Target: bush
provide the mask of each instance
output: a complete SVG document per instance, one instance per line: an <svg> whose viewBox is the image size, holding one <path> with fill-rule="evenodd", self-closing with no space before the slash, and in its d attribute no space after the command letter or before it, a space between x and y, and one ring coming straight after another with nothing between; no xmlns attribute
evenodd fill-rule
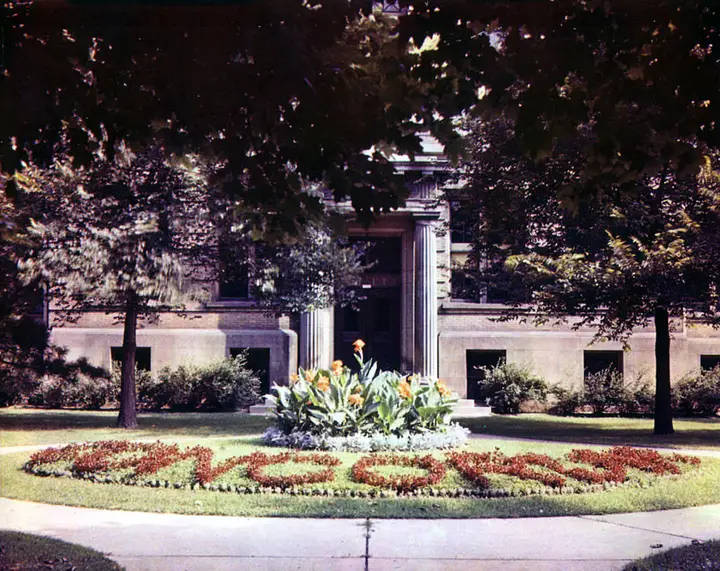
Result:
<svg viewBox="0 0 720 571"><path fill-rule="evenodd" d="M52 408L75 408L97 410L103 407L116 405L119 397L119 387L109 375L102 377L93 377L82 373L78 373L68 378L57 375L47 375L42 378L33 393L28 399L28 403L37 406Z"/></svg>
<svg viewBox="0 0 720 571"><path fill-rule="evenodd" d="M708 371L693 372L680 379L674 387L672 396L673 408L677 413L689 416L716 416L720 408L720 367L716 367Z"/></svg>
<svg viewBox="0 0 720 571"><path fill-rule="evenodd" d="M598 372L589 374L585 377L584 386L584 400L583 404L591 409L594 414L601 414L610 410L618 411L625 399L625 393L624 378L622 374L613 367L609 367Z"/></svg>
<svg viewBox="0 0 720 571"><path fill-rule="evenodd" d="M540 402L546 402L548 391L547 383L542 379L533 375L529 368L502 361L495 367L482 367L485 376L483 380L479 381L479 394L492 408L493 412L504 414L516 414L520 412L520 406L523 402L532 400Z"/></svg>
<svg viewBox="0 0 720 571"><path fill-rule="evenodd" d="M626 415L649 414L653 411L655 397L648 382L644 381L640 377L635 383L625 383L623 375L613 368L608 368L598 372L588 375L581 390L573 390L558 386L552 387L551 392L556 396L556 402L550 410L552 414L563 416L571 415L580 412L589 412L596 415L607 413Z"/></svg>
<svg viewBox="0 0 720 571"><path fill-rule="evenodd" d="M355 344L360 371L354 374L340 361L335 361L330 369L312 370L300 370L298 375L292 375L290 386L274 385L268 399L277 418L278 428L283 434L302 433L326 437L339 436L380 434L401 436L408 434L446 430L450 416L459 398L440 381L416 376L405 377L397 372L379 371L373 361L363 362L362 343L359 339Z"/></svg>
<svg viewBox="0 0 720 571"><path fill-rule="evenodd" d="M149 376L137 378L138 396L139 406L153 410L168 408L175 411L230 411L251 406L259 401L260 379L254 372L246 368L246 358L243 354L203 366L183 365L174 370L167 367L160 370L156 379Z"/></svg>

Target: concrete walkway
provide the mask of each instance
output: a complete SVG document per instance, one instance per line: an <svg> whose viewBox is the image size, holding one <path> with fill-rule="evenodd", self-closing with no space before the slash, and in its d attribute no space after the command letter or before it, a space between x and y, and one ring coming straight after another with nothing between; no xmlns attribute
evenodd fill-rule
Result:
<svg viewBox="0 0 720 571"><path fill-rule="evenodd" d="M0 498L0 527L45 535L95 548L125 566L128 571L182 571L199 570L218 571L260 569L267 570L359 571L492 570L584 571L619 570L629 561L663 549L720 537L720 505L658 512L597 516L512 519L408 520L259 518L177 515L95 510L33 503Z"/></svg>

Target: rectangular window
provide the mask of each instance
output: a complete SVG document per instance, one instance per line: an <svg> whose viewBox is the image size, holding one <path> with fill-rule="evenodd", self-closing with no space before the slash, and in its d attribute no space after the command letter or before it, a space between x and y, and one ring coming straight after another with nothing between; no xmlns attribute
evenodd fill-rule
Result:
<svg viewBox="0 0 720 571"><path fill-rule="evenodd" d="M720 355L701 355L700 361L701 369L704 371L708 371L713 369L716 367L720 366Z"/></svg>
<svg viewBox="0 0 720 571"><path fill-rule="evenodd" d="M220 299L249 299L249 286L250 282L249 278L250 268L248 261L248 256L247 249L243 247L233 247L225 243L221 242L219 252L220 267L219 286L218 294Z"/></svg>
<svg viewBox="0 0 720 571"><path fill-rule="evenodd" d="M480 400L478 386L478 382L484 378L485 373L482 367L494 367L506 360L506 350L466 350L466 356L467 378L467 399Z"/></svg>
<svg viewBox="0 0 720 571"><path fill-rule="evenodd" d="M232 358L243 352L246 354L246 362L247 368L255 372L260 379L260 395L268 394L270 391L269 371L270 367L270 348L230 348L229 353Z"/></svg>
<svg viewBox="0 0 720 571"><path fill-rule="evenodd" d="M590 374L594 374L606 369L611 368L623 374L623 351L584 351L584 376L586 377Z"/></svg>
<svg viewBox="0 0 720 571"><path fill-rule="evenodd" d="M151 347L136 347L136 365L137 369L145 371L151 371ZM123 347L111 347L111 360L114 366L120 367L123 359Z"/></svg>
<svg viewBox="0 0 720 571"><path fill-rule="evenodd" d="M450 226L451 242L456 243L472 243L475 239L476 224L477 220L470 213L470 209L464 209L459 201L450 201Z"/></svg>
<svg viewBox="0 0 720 571"><path fill-rule="evenodd" d="M364 250L361 260L362 264L367 267L366 273L371 274L399 274L402 270L402 239L399 237L388 237L370 238L350 237L349 244L358 246Z"/></svg>

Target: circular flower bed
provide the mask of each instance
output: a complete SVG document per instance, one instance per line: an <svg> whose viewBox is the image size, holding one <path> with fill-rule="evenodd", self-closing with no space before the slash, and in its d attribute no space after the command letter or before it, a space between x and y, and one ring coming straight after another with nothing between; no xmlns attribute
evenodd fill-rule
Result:
<svg viewBox="0 0 720 571"><path fill-rule="evenodd" d="M353 466L352 471L353 478L358 482L378 487L395 489L402 493L434 485L442 481L446 474L445 465L428 454L422 457L416 456L410 457L404 456L376 455L363 457ZM427 470L427 475L423 476L397 475L389 475L383 476L372 470L373 466L400 466L417 468Z"/></svg>
<svg viewBox="0 0 720 571"><path fill-rule="evenodd" d="M84 444L72 444L58 448L49 448L33 454L24 469L36 475L72 477L107 483L118 483L140 486L204 489L243 493L267 492L315 495L366 497L409 494L451 497L469 496L482 497L500 497L520 495L594 492L616 486L648 486L652 481L640 473L659 477L679 475L684 472L682 465L699 466L700 458L676 454L662 455L655 451L628 447L618 447L606 450L574 449L562 459L534 453L506 455L498 450L491 452L449 452L440 460L433 457L384 454L363 456L352 466L351 475L355 482L383 490L344 489L319 489L316 485L336 480L335 468L341 464L340 459L328 453L309 453L287 452L272 455L258 451L247 455L230 457L214 465L214 450L201 446L182 449L176 444L106 441ZM268 474L268 467L280 464L309 464L321 469L280 475ZM442 486L448 467L456 470L468 483L466 488ZM381 474L378 469L381 465L425 470L425 474ZM177 478L177 482L161 478L160 471L184 460L190 460L191 464L165 473L165 478ZM512 483L491 485L493 474L513 477ZM230 475L219 484L214 481L239 466L244 466L244 470Z"/></svg>

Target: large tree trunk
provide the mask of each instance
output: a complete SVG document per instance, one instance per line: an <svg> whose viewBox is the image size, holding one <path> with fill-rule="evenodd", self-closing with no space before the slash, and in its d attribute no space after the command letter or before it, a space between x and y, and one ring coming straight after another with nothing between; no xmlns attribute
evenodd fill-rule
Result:
<svg viewBox="0 0 720 571"><path fill-rule="evenodd" d="M654 420L654 433L660 435L674 434L671 403L670 368L670 349L669 320L667 308L660 306L656 306L654 316L656 335L655 353L656 363L656 396Z"/></svg>
<svg viewBox="0 0 720 571"><path fill-rule="evenodd" d="M117 423L118 427L129 429L137 428L135 371L136 359L136 336L138 308L135 296L131 296L126 306L123 340L123 356L121 374L120 407Z"/></svg>

